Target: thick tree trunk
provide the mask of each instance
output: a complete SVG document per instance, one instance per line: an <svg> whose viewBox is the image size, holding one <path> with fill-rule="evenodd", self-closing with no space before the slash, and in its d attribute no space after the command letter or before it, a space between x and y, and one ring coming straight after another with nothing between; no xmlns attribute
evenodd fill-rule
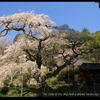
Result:
<svg viewBox="0 0 100 100"><path fill-rule="evenodd" d="M40 96L43 96L41 97L45 96L44 93L48 93L52 90L54 90L45 82L47 81L43 80L42 81L40 84Z"/></svg>
<svg viewBox="0 0 100 100"><path fill-rule="evenodd" d="M42 41L40 39L39 43L38 50L36 58L36 62L38 66L39 70L41 67L42 62L41 51L41 43Z"/></svg>

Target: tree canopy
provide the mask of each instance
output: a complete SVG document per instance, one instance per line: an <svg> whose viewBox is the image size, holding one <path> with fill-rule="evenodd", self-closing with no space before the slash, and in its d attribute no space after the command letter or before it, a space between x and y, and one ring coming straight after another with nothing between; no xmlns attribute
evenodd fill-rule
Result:
<svg viewBox="0 0 100 100"><path fill-rule="evenodd" d="M27 71L30 67L32 70L33 68L31 77L33 77L41 86L44 90L44 85L46 85L46 79L55 76L63 69L68 66L71 66L84 54L90 53L91 49L88 45L89 48L86 48L86 45L87 41L90 41L94 39L89 35L88 34L89 33L87 29L84 29L83 32L79 32L73 29L69 28L69 26L68 25L54 26L55 22L51 20L50 20L48 16L43 14L36 14L28 12L21 12L23 13L19 13L11 15L4 17L0 17L0 33L1 37L6 35L11 33L9 32L13 30L14 30L18 32L21 31L22 31L23 34L18 34L15 39L15 42L7 47L5 51L4 50L4 54L0 59L0 65L2 65L1 69L4 73L5 71L4 77L10 76L11 78L12 76L12 72L15 76L22 71L21 67L26 66L26 69ZM42 67L43 66L50 69L49 73L44 73L41 71ZM24 58L24 63L19 61L21 56L21 59ZM81 33L86 32L87 34L83 34ZM1 70L0 74L2 74L2 72ZM3 69L6 68L7 68L7 70ZM25 73L22 74L25 75ZM19 41L18 39L19 37ZM34 61L34 65L33 63ZM9 67L8 65L9 63Z"/></svg>

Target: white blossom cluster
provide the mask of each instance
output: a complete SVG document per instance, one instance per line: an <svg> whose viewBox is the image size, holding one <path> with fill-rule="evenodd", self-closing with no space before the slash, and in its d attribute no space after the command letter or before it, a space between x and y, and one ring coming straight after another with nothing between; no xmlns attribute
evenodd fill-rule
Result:
<svg viewBox="0 0 100 100"><path fill-rule="evenodd" d="M32 50L31 54L33 55L31 56L35 56L38 51L39 41L40 37L39 40L36 36L32 41L27 38L27 35L31 35L31 37L34 37L36 33L36 35L37 35L41 34L44 39L43 40L41 44L41 56L45 58L49 57L51 54L56 57L59 58L60 55L62 57L68 55L73 55L73 50L72 52L71 48L66 50L66 47L64 47L69 45L69 41L68 41L62 37L54 37L50 34L54 31L48 26L52 26L54 23L54 22L50 20L48 16L43 14L37 14L26 12L22 12L24 13L19 13L11 15L4 17L0 17L0 33L6 32L8 34L7 32L12 30L19 31L23 31L23 33L25 33L19 40L10 45L8 45L4 51L4 55L0 57L0 79L4 79L8 76L12 76L21 73L26 74L29 68L30 69L33 71L32 74L35 78L36 75L36 77L40 75L41 77L46 75L41 71L39 70L36 64L36 62L30 61L26 61L26 57L27 55L25 51L26 50ZM63 55L61 54L62 52L63 54ZM44 37L49 37L47 38ZM63 50L63 46L64 48ZM54 52L55 50L55 54ZM22 69L22 73L21 71ZM47 57L44 57L45 56Z"/></svg>
<svg viewBox="0 0 100 100"><path fill-rule="evenodd" d="M5 80L8 76L11 77L15 77L13 76L20 75L18 76L23 75L30 73L28 71L29 68L32 72L32 74L36 73L37 70L38 72L37 66L36 68L36 63L31 61L27 61L29 62L20 63L18 64L14 62L10 62L5 64L1 67L0 68L0 81L1 81ZM21 71L22 71L22 72L21 73Z"/></svg>
<svg viewBox="0 0 100 100"><path fill-rule="evenodd" d="M30 41L26 38L24 37L22 38L18 41L13 44L7 46L6 49L5 51L4 49L4 53L5 53L0 59L1 62L3 60L7 62L7 60L12 60L10 59L17 60L15 59L21 55L25 54L26 53L22 50L29 48L35 51L36 51L36 50L38 46L38 42L37 41L33 41L33 42Z"/></svg>
<svg viewBox="0 0 100 100"><path fill-rule="evenodd" d="M27 40L24 36L23 38L22 38L18 41L13 44L6 47L6 50L4 50L4 56L3 54L0 58L0 79L1 81L8 77L9 76L13 76L17 74L20 74L21 72L21 67L22 69L22 73L24 74L29 72L27 72L29 68L30 69L32 70L32 74L34 74L38 69L36 63L37 62L30 61L26 61L26 55L24 51L22 50L25 49L29 48L35 50L36 50L38 43L37 41L32 42ZM17 61L19 62L16 62Z"/></svg>
<svg viewBox="0 0 100 100"><path fill-rule="evenodd" d="M48 18L50 17L44 14L35 14L31 12L21 12L23 13L18 13L11 15L3 17L0 17L0 27L2 27L1 30L2 32L2 29L6 29L11 30L21 29L22 27L22 32L24 29L24 33L27 34L33 34L33 35L38 33L39 34L43 36L44 37L48 36L53 31L46 26L53 26L51 25L56 24Z"/></svg>

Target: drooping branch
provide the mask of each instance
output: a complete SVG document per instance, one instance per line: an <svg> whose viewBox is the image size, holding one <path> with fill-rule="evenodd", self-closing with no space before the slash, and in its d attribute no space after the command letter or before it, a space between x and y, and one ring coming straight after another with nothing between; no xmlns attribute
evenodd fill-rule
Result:
<svg viewBox="0 0 100 100"><path fill-rule="evenodd" d="M72 57L71 55L70 60L67 61L66 59L66 62L62 65L57 67L57 69L51 73L48 73L45 77L45 79L51 78L52 76L56 76L61 70L68 66L70 66L74 64L77 60L79 55L78 54L73 56Z"/></svg>

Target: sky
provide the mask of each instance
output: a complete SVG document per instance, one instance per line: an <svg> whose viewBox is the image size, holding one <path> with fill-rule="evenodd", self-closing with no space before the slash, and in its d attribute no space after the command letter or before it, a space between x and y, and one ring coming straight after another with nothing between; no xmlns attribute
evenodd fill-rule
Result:
<svg viewBox="0 0 100 100"><path fill-rule="evenodd" d="M26 11L32 11L32 9L35 13L40 14L45 14L49 16L51 20L55 21L55 22L57 26L61 25L66 24L71 28L72 28L78 31L82 31L83 28L88 28L91 33L93 33L97 31L100 31L100 10L98 6L98 3L94 2L0 2L0 17L3 16L12 15L10 14L18 13ZM12 37L16 36L12 33L11 36Z"/></svg>

